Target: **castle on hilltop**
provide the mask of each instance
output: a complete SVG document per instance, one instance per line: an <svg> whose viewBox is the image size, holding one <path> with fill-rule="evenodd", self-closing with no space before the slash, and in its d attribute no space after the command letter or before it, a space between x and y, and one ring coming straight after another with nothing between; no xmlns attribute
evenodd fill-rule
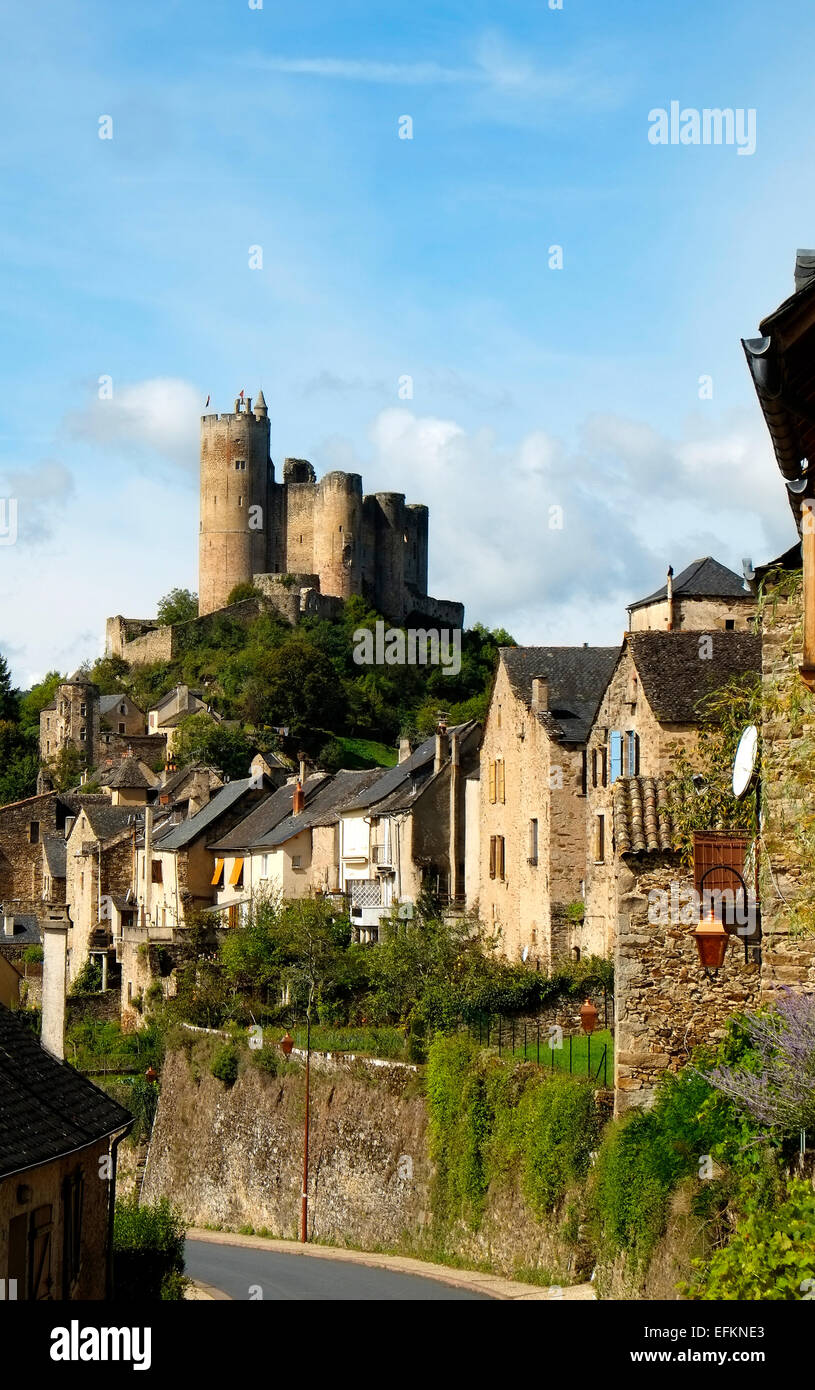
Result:
<svg viewBox="0 0 815 1390"><path fill-rule="evenodd" d="M303 459L285 458L281 482L276 480L270 452L270 421L262 390L254 401L237 397L233 413L204 415L201 420L200 481L199 612L202 616L224 607L236 585L288 575L301 587L341 599L360 594L389 619L403 623L415 617L459 628L463 622L463 605L434 599L427 596L428 540L428 507L406 503L404 493L384 492L363 496L361 475L334 471L317 480L313 464Z"/></svg>

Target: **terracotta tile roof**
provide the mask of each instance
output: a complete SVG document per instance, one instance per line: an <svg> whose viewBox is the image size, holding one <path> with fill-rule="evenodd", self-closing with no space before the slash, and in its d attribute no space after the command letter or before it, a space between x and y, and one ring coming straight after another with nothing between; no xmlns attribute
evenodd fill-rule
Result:
<svg viewBox="0 0 815 1390"><path fill-rule="evenodd" d="M669 778L633 777L621 777L614 782L612 796L615 852L620 855L677 850L678 845L671 806L671 789Z"/></svg>

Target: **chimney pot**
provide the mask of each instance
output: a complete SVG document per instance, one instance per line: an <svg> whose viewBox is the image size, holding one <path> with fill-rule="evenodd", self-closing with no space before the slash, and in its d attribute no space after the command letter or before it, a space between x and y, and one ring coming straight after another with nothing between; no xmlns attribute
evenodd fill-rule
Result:
<svg viewBox="0 0 815 1390"><path fill-rule="evenodd" d="M294 787L292 810L293 815L298 815L303 812L305 803L304 789L302 783L298 780Z"/></svg>

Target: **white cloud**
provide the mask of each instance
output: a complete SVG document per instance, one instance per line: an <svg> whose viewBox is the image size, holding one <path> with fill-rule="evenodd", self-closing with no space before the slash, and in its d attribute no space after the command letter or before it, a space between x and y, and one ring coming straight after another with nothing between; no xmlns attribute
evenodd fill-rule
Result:
<svg viewBox="0 0 815 1390"><path fill-rule="evenodd" d="M16 500L17 506L17 522L18 544L37 544L50 536L74 490L74 480L71 472L60 460L46 459L29 468L7 468L0 477L0 497Z"/></svg>
<svg viewBox="0 0 815 1390"><path fill-rule="evenodd" d="M641 422L614 416L592 417L584 425L577 450L539 429L510 446L500 444L489 430L467 433L453 420L419 416L394 407L377 416L370 430L375 459L362 471L366 490L398 486L430 507L430 592L467 603L467 619L506 627L522 642L617 642L625 623L625 605L660 586L670 562L678 572L693 559L709 553L740 573L742 558L768 559L791 543L791 523L782 485L765 441L747 417L707 423L691 422L681 440L671 440Z"/></svg>
<svg viewBox="0 0 815 1390"><path fill-rule="evenodd" d="M71 437L88 441L134 456L147 466L152 453L169 460L185 472L194 473L198 467L198 440L199 418L204 412L204 400L199 389L185 380L170 378L156 378L120 386L114 381L111 399L91 398L83 410L70 414L65 421L65 429Z"/></svg>

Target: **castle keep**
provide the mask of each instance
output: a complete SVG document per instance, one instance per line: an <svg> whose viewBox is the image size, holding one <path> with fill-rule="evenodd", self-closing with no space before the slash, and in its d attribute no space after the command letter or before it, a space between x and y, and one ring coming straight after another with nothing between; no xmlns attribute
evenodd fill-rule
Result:
<svg viewBox="0 0 815 1390"><path fill-rule="evenodd" d="M204 415L201 421L201 511L199 557L199 611L202 616L225 606L235 585L256 582L260 576L290 575L323 595L344 599L360 594L388 618L402 623L414 615L452 626L462 626L464 610L460 604L434 600L427 596L428 507L407 503L402 493L386 492L363 496L361 476L332 471L318 481L312 464L303 459L286 458L281 481L277 481L270 451L270 422L262 390L254 402L236 398L234 413Z"/></svg>

